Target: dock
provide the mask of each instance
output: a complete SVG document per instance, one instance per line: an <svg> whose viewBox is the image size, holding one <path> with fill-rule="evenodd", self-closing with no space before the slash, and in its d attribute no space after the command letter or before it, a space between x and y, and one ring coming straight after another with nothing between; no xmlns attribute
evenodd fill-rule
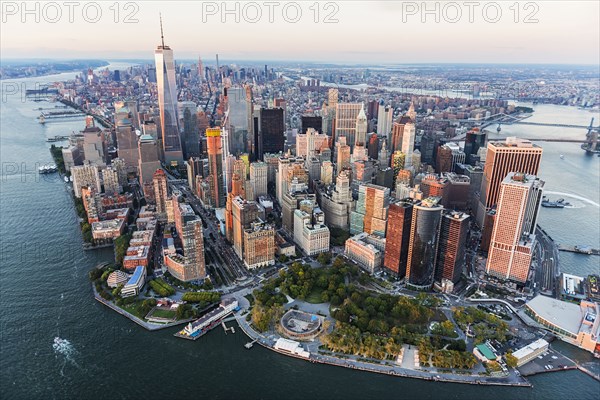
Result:
<svg viewBox="0 0 600 400"><path fill-rule="evenodd" d="M256 343L258 339L255 339L250 342L247 343L243 346L247 349L251 349L253 347L254 343Z"/></svg>
<svg viewBox="0 0 600 400"><path fill-rule="evenodd" d="M221 321L221 324L223 328L226 335L227 335L228 330L229 332L230 330L232 334L235 334L235 330L233 326L228 328L225 324L225 321Z"/></svg>
<svg viewBox="0 0 600 400"><path fill-rule="evenodd" d="M559 244L557 246L560 251L563 251L575 253L587 255L600 255L600 249L596 249L589 247L591 246L577 245L575 246Z"/></svg>

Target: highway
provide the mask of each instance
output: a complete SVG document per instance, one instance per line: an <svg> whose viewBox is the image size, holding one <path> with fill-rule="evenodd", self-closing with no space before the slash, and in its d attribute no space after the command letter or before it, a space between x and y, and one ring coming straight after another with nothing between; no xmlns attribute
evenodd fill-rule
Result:
<svg viewBox="0 0 600 400"><path fill-rule="evenodd" d="M220 233L219 224L215 216L205 209L200 201L191 191L186 183L170 183L174 186L181 192L194 211L203 221L204 229L203 231L207 247L205 251L209 252L213 260L220 266L222 279L227 286L234 285L238 282L247 279L250 275L241 261L237 256L230 245Z"/></svg>
<svg viewBox="0 0 600 400"><path fill-rule="evenodd" d="M536 228L536 237L538 242L535 251L538 269L536 272L536 282L539 288L543 293L555 295L557 286L556 283L559 272L558 264L559 260L558 248L549 235L546 234L538 225Z"/></svg>

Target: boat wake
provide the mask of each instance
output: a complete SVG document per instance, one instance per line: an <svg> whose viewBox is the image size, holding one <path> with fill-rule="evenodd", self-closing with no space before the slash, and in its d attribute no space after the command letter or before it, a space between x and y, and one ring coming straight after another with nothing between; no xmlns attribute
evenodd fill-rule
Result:
<svg viewBox="0 0 600 400"><path fill-rule="evenodd" d="M60 372L62 377L64 374L64 369L67 363L69 363L75 366L80 369L80 367L74 359L77 354L77 351L73 345L67 339L63 339L59 337L55 337L52 346L54 350L57 359L62 357L64 361Z"/></svg>
<svg viewBox="0 0 600 400"><path fill-rule="evenodd" d="M575 194L562 192L548 191L543 192L546 194L551 194L558 195L566 197L574 198L595 206L600 208L600 204L597 203L592 200L586 198Z"/></svg>

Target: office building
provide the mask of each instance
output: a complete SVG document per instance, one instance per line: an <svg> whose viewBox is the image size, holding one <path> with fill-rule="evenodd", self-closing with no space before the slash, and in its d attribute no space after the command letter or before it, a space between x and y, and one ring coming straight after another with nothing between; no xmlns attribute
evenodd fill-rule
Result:
<svg viewBox="0 0 600 400"><path fill-rule="evenodd" d="M392 125L394 109L390 106L384 106L381 102L378 109L377 126L377 136L388 138L392 129Z"/></svg>
<svg viewBox="0 0 600 400"><path fill-rule="evenodd" d="M141 185L152 182L154 172L161 167L159 156L159 149L155 138L147 134L145 134L140 137L138 144L138 161L139 181Z"/></svg>
<svg viewBox="0 0 600 400"><path fill-rule="evenodd" d="M118 194L122 192L122 187L119 182L118 172L110 166L102 170L101 174L104 188L104 193L111 195Z"/></svg>
<svg viewBox="0 0 600 400"><path fill-rule="evenodd" d="M128 172L133 173L139 173L138 168L139 158L138 141L136 132L133 123L133 115L129 108L122 102L115 102L115 131L118 149L119 158L123 159L125 163Z"/></svg>
<svg viewBox="0 0 600 400"><path fill-rule="evenodd" d="M300 209L294 210L294 241L304 253L310 256L329 251L330 237L330 233L329 229L325 224L325 215L319 208L315 208L315 204L309 199L305 205L300 201Z"/></svg>
<svg viewBox="0 0 600 400"><path fill-rule="evenodd" d="M481 189L480 191L481 195L482 211L478 211L478 220L482 222L484 213L498 203L501 184L510 172L520 172L525 174L534 175L538 175L542 154L542 148L526 140L513 137L508 137L504 142L496 141L488 143Z"/></svg>
<svg viewBox="0 0 600 400"><path fill-rule="evenodd" d="M485 148L486 144L487 135L484 131L480 131L479 128L474 128L466 133L466 137L464 150L466 158L465 160L466 164L474 165L475 160L476 161L478 153L480 149Z"/></svg>
<svg viewBox="0 0 600 400"><path fill-rule="evenodd" d="M251 222L249 228L244 230L244 255L243 260L246 268L253 269L275 264L275 228L271 225L265 223L260 221Z"/></svg>
<svg viewBox="0 0 600 400"><path fill-rule="evenodd" d="M228 88L226 97L227 99L228 115L229 149L231 153L235 155L247 152L249 150L247 145L250 138L251 130L251 105L248 101L246 92L246 88L238 86Z"/></svg>
<svg viewBox="0 0 600 400"><path fill-rule="evenodd" d="M325 215L325 220L329 226L342 229L347 230L349 226L349 219L353 204L353 200L350 185L350 177L348 171L342 171L336 178L335 185L327 185L323 182L325 186L316 188L319 196L319 203Z"/></svg>
<svg viewBox="0 0 600 400"><path fill-rule="evenodd" d="M162 32L162 21L161 24L161 43L155 51L155 58L158 96L158 102L160 113L160 119L164 159L165 163L181 163L184 161L180 135L179 120L177 114L177 92L175 67L172 49L164 44L164 38Z"/></svg>
<svg viewBox="0 0 600 400"><path fill-rule="evenodd" d="M262 108L260 111L260 131L258 148L259 150L257 159L262 161L264 153L275 153L284 151L285 136L284 111L282 108Z"/></svg>
<svg viewBox="0 0 600 400"><path fill-rule="evenodd" d="M415 200L407 198L402 198L404 199L391 202L389 208L387 226L386 243L384 257L384 265L389 272L399 278L403 278L406 273L406 267L407 263L412 221L413 206L418 203Z"/></svg>
<svg viewBox="0 0 600 400"><path fill-rule="evenodd" d="M406 279L406 283L407 287L417 290L430 290L433 284L435 268L437 263L438 245L438 240L442 216L443 207L439 203L440 199L435 197L429 197L414 205L412 219L407 262Z"/></svg>
<svg viewBox="0 0 600 400"><path fill-rule="evenodd" d="M104 138L104 133L97 127L93 126L93 119L92 122L92 126L88 126L81 132L83 135L83 147L84 159L90 163L100 166L105 165L107 152L105 139Z"/></svg>
<svg viewBox="0 0 600 400"><path fill-rule="evenodd" d="M225 187L223 165L223 146L221 134L221 129L217 128L208 128L206 131L208 159L209 165L209 177L211 205L215 208L221 208L225 206Z"/></svg>
<svg viewBox="0 0 600 400"><path fill-rule="evenodd" d="M365 232L351 237L345 242L345 256L359 264L359 266L371 274L381 267L383 259L383 248L385 248L385 239L370 235Z"/></svg>
<svg viewBox="0 0 600 400"><path fill-rule="evenodd" d="M382 237L385 237L386 229L387 215L390 199L390 189L372 184L360 185L358 192L358 198L355 208L351 213L350 220L350 233L354 235L364 232Z"/></svg>
<svg viewBox="0 0 600 400"><path fill-rule="evenodd" d="M361 146L366 150L367 138L367 129L368 131L367 122L367 118L365 113L364 108L361 103L361 108L358 115L356 120L355 137L355 145Z"/></svg>
<svg viewBox="0 0 600 400"><path fill-rule="evenodd" d="M258 162L254 162L250 164L250 183L252 187L253 198L248 200L253 200L259 197L268 195L268 165L265 163L260 161Z"/></svg>
<svg viewBox="0 0 600 400"><path fill-rule="evenodd" d="M73 166L71 169L71 175L73 179L73 186L74 194L77 198L81 198L81 187L92 187L97 193L101 193L101 183L98 166L85 162L84 165L78 166Z"/></svg>
<svg viewBox="0 0 600 400"><path fill-rule="evenodd" d="M321 134L313 128L308 128L306 133L296 135L296 157L305 157L314 156L319 153L323 150L329 147L329 138L326 134Z"/></svg>
<svg viewBox="0 0 600 400"><path fill-rule="evenodd" d="M258 216L258 208L256 202L252 201L247 201L237 195L232 202L232 214L233 218L232 222L233 228L233 248L238 257L242 260L244 259L244 230L250 228L250 224L256 220Z"/></svg>
<svg viewBox="0 0 600 400"><path fill-rule="evenodd" d="M337 143L341 137L346 137L346 143L350 148L351 151L356 141L356 128L358 115L363 108L362 103L337 103L335 114L335 130L334 141Z"/></svg>
<svg viewBox="0 0 600 400"><path fill-rule="evenodd" d="M340 137L336 144L336 152L335 150L336 158L336 173L340 173L342 170L351 168L351 147L346 144L346 137Z"/></svg>
<svg viewBox="0 0 600 400"><path fill-rule="evenodd" d="M544 182L532 175L511 172L501 183L497 211L494 225L486 268L486 273L503 280L510 280L524 284L528 279L535 242L535 231L537 218L542 198L542 193Z"/></svg>
<svg viewBox="0 0 600 400"><path fill-rule="evenodd" d="M322 116L318 116L303 115L301 118L301 134L306 134L309 128L311 128L318 132L318 133L325 134L323 131L323 120Z"/></svg>
<svg viewBox="0 0 600 400"><path fill-rule="evenodd" d="M442 218L439 237L437 261L435 276L436 281L448 280L455 284L460 280L461 274L464 268L465 262L467 239L469 228L469 215L465 213L454 211L444 211Z"/></svg>

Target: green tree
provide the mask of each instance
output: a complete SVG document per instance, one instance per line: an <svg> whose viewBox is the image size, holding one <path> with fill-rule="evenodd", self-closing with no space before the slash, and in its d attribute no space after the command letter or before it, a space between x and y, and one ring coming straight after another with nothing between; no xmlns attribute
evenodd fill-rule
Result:
<svg viewBox="0 0 600 400"><path fill-rule="evenodd" d="M512 368L516 368L517 366L518 360L511 352L505 354L505 359L507 366L511 367Z"/></svg>

